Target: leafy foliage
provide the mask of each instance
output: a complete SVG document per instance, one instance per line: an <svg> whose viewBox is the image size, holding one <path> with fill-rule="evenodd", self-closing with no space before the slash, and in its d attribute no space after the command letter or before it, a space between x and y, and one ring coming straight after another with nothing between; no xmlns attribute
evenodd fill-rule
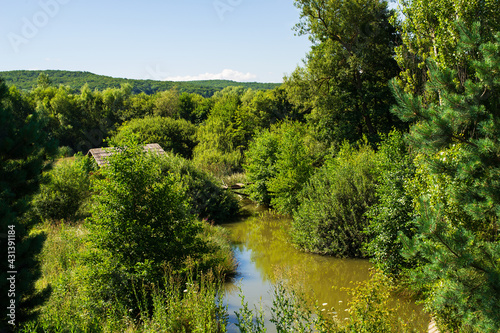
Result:
<svg viewBox="0 0 500 333"><path fill-rule="evenodd" d="M294 122L284 122L272 126L269 130L262 131L251 144L246 154L246 171L248 175L248 180L252 183L249 187L250 196L255 200L272 205L277 210L282 213L290 213L300 204L296 196L312 172L312 165L314 160L313 153L307 145L306 127L302 123Z"/></svg>
<svg viewBox="0 0 500 333"><path fill-rule="evenodd" d="M353 143L365 136L371 141L377 141L377 132L388 132L393 125L401 125L389 112L393 100L387 82L399 72L393 57L393 48L398 39L397 33L389 22L390 13L387 8L387 3L374 0L360 0L344 1L336 0L320 1L298 0L294 2L301 14L301 22L295 27L300 35L308 35L313 44L303 68L298 68L289 76L285 78L285 86L293 102L304 107L304 111L311 112L307 116L309 122L314 126L315 134L320 141L339 146L346 140Z"/></svg>
<svg viewBox="0 0 500 333"><path fill-rule="evenodd" d="M231 173L240 169L242 160L242 152L245 141L245 135L250 133L246 132L244 127L252 125L244 122L237 121L239 114L238 110L241 103L239 92L232 90L220 92L216 97L215 103L207 119L198 129L197 134L197 138L200 143L196 148L194 154L194 160L197 165L210 170L221 169L222 173Z"/></svg>
<svg viewBox="0 0 500 333"><path fill-rule="evenodd" d="M44 119L32 109L23 104L17 104L16 96L10 94L4 83L0 79L0 234L1 259L0 268L0 287L4 293L1 298L0 304L5 313L0 320L0 329L7 327L7 321L13 320L14 324L19 324L25 320L31 315L37 315L33 310L42 303L50 289L35 291L35 282L39 275L39 263L36 257L42 247L45 237L41 235L31 235L30 231L37 221L26 215L31 198L38 189L46 158L56 152L54 143L43 130ZM11 300L15 302L15 313L13 318L7 316L7 309L11 304ZM11 275L6 272L18 271L15 275L15 290L11 291ZM6 297L13 292L12 297Z"/></svg>
<svg viewBox="0 0 500 333"><path fill-rule="evenodd" d="M400 27L402 43L395 48L397 63L403 69L398 77L399 82L406 91L425 96L426 100L435 101L438 96L429 94L425 90L425 84L429 79L428 59L433 59L440 69L453 69L457 71L457 75L454 79L454 84L463 85L466 80L474 76L474 69L470 66L472 60L478 60L480 55L478 47L465 53L459 46L459 40L462 32L457 20L464 26L471 27L478 22L483 42L494 41L494 36L500 27L500 16L498 10L498 3L494 1L487 1L471 0L466 3L455 0L437 0L431 1L421 0L399 1L401 12L401 21L395 23Z"/></svg>
<svg viewBox="0 0 500 333"><path fill-rule="evenodd" d="M46 219L54 221L63 220L75 220L88 214L88 207L90 195L90 172L95 171L96 167L90 159L81 155L77 155L75 160L63 160L58 163L53 170L46 173L44 182L41 187L40 192L33 198L33 207L35 211L42 219Z"/></svg>
<svg viewBox="0 0 500 333"><path fill-rule="evenodd" d="M111 139L116 145L121 145L132 135L136 135L139 140L144 144L157 143L166 151L170 151L186 158L191 158L193 150L197 143L195 136L196 128L193 124L183 119L175 119L168 117L147 117L140 119L134 119L125 123L118 129L116 135Z"/></svg>
<svg viewBox="0 0 500 333"><path fill-rule="evenodd" d="M426 261L412 272L412 280L417 288L425 293L425 299L428 309L437 316L440 324L447 329L486 332L498 331L500 320L499 298L500 274L498 265L500 249L499 229L500 183L498 166L500 146L498 141L499 133L498 118L499 100L500 36L496 36L495 42L481 43L479 30L476 25L472 31L462 28L466 33L462 34L460 46L465 54L476 48L480 50L479 60L471 61L474 76L464 82L463 87L455 84L457 72L449 69L441 69L433 62L429 61L430 79L425 88L431 93L440 95L440 100L425 106L421 99L395 89L399 105L394 110L401 118L416 121L411 130L409 139L415 149L421 154L418 164L419 179L417 183L419 199L416 224L420 227L413 239L407 239L407 255L421 255Z"/></svg>
<svg viewBox="0 0 500 333"><path fill-rule="evenodd" d="M121 152L109 158L109 164L101 170L102 178L96 179L93 185L95 206L93 215L89 220L92 242L97 250L101 250L104 256L111 255L114 260L127 271L141 276L154 278L161 270L161 266L168 262L177 270L189 255L195 256L198 249L205 245L197 237L201 227L189 212L190 207L178 175L171 173L163 173L157 156L152 153L145 153L141 146L128 144L127 147L120 148Z"/></svg>
<svg viewBox="0 0 500 333"><path fill-rule="evenodd" d="M337 156L329 158L326 162L309 180L302 190L298 197L300 204L293 215L292 230L292 236L295 243L300 247L309 251L341 256L363 257L362 244L367 241L367 236L363 231L368 224L365 214L369 207L376 202L375 191L378 174L376 166L376 154L366 142L360 145L359 149L355 149L347 143L343 145Z"/></svg>
<svg viewBox="0 0 500 333"><path fill-rule="evenodd" d="M398 275L402 269L412 267L412 263L400 255L403 247L399 237L400 233L411 238L415 233L416 227L413 220L414 216L414 199L412 191L412 180L415 174L415 167L400 132L394 131L384 138L377 152L376 160L379 176L377 180L376 193L377 200L367 211L370 223L367 229L369 240L366 247L366 251L378 268L388 275Z"/></svg>
<svg viewBox="0 0 500 333"><path fill-rule="evenodd" d="M203 171L195 167L193 163L190 161L178 156L169 156L159 160L161 172L166 175L170 173L180 176L180 180L185 190L191 208L191 212L200 218L219 223L227 221L237 215L239 210L238 202L230 191L223 190L220 184L216 181L214 177Z"/></svg>
<svg viewBox="0 0 500 333"><path fill-rule="evenodd" d="M40 318L27 324L18 332L65 332L69 331L88 332L121 332L129 330L133 332L177 332L183 329L204 332L223 332L227 321L227 309L220 298L225 294L221 289L223 285L216 271L199 274L194 270L180 274L167 270L162 278L165 282L163 287L143 284L135 280L130 291L131 296L138 305L136 310L124 301L123 289L113 291L120 296L109 299L96 298L97 291L102 291L104 285L99 285L103 280L95 281L95 270L101 270L100 266L88 266L82 259L88 250L87 236L89 231L82 225L51 225L45 224L38 229L46 233L48 237L41 255L43 259L43 283L52 285L53 291L50 298L42 308Z"/></svg>

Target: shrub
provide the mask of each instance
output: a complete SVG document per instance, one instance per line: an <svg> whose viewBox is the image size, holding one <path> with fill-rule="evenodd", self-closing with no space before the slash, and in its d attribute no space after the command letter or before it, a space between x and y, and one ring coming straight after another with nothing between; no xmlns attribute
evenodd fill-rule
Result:
<svg viewBox="0 0 500 333"><path fill-rule="evenodd" d="M73 156L75 152L74 151L71 147L67 146L63 146L58 148L57 156L60 158L65 158Z"/></svg>
<svg viewBox="0 0 500 333"><path fill-rule="evenodd" d="M275 165L277 157L279 136L276 132L271 129L266 129L259 134L250 145L248 150L245 155L246 161L244 166L248 179L251 183L248 188L251 199L264 204L270 204L271 198L271 193L269 193L268 184L271 179L276 176Z"/></svg>
<svg viewBox="0 0 500 333"><path fill-rule="evenodd" d="M291 213L299 204L297 194L309 177L313 169L313 155L306 143L307 139L305 126L297 122L283 122L261 132L250 145L249 149L246 154L246 162L245 166L249 181L253 183L249 187L251 198L260 202L269 203L280 213Z"/></svg>
<svg viewBox="0 0 500 333"><path fill-rule="evenodd" d="M135 134L139 139L139 141L146 144L151 143L158 143L166 151L171 151L186 158L192 158L193 150L197 143L195 136L196 130L196 126L189 122L183 119L176 119L165 117L147 117L140 119L134 119L125 123L117 130L117 134L112 139L113 143L117 145L123 145L131 134Z"/></svg>
<svg viewBox="0 0 500 333"><path fill-rule="evenodd" d="M57 221L62 219L68 220L81 218L88 214L87 210L90 196L90 172L95 170L95 166L90 158L80 154L74 159L61 160L54 168L45 174L45 183L43 183L38 194L33 198L33 205L35 213L45 220Z"/></svg>
<svg viewBox="0 0 500 333"><path fill-rule="evenodd" d="M169 172L180 175L191 207L191 212L200 218L209 220L220 223L225 221L233 217L238 213L239 207L238 202L231 192L223 190L221 186L214 177L203 171L195 167L193 163L190 161L178 156L167 156L160 159L162 173L167 174Z"/></svg>
<svg viewBox="0 0 500 333"><path fill-rule="evenodd" d="M245 137L250 133L244 129L244 122L238 120L238 113L240 101L238 96L232 95L219 98L215 103L207 119L199 127L197 131L197 137L200 143L196 148L194 152L194 159L197 166L213 173L218 176L226 176L234 172L241 171L242 157L242 151L246 145Z"/></svg>
<svg viewBox="0 0 500 333"><path fill-rule="evenodd" d="M332 157L313 175L299 195L297 200L302 203L293 214L292 231L293 241L300 247L309 251L340 256L362 257L362 244L368 239L363 232L368 223L365 213L369 207L375 203L375 193L377 173L375 152L367 143L363 143L357 150L345 142L336 158Z"/></svg>
<svg viewBox="0 0 500 333"><path fill-rule="evenodd" d="M179 176L172 173L164 174L157 156L153 153L146 153L141 146L129 144L126 148L119 148L121 152L108 158L109 165L101 169L102 176L93 183L95 207L90 221L92 244L105 255L111 255L126 271L145 276L158 272L163 264L170 263L176 270L188 256L193 255L203 246L197 236L201 228L189 211L189 204Z"/></svg>
<svg viewBox="0 0 500 333"><path fill-rule="evenodd" d="M377 164L379 171L378 184L376 188L377 202L369 208L367 215L371 221L367 229L370 240L366 247L367 254L371 256L373 261L385 274L398 275L402 269L411 267L412 263L401 255L403 245L399 237L400 232L407 237L413 237L415 226L413 221L414 211L414 198L409 188L415 173L415 168L412 159L408 153L401 132L394 131L387 135L380 145L377 154Z"/></svg>

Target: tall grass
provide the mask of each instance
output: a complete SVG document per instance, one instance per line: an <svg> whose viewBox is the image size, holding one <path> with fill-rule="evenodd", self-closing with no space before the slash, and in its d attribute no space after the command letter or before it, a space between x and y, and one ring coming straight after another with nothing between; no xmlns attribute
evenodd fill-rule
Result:
<svg viewBox="0 0 500 333"><path fill-rule="evenodd" d="M86 264L85 255L89 249L85 236L88 232L83 225L60 225L56 226L46 223L38 228L35 232L47 233L47 240L41 253L42 269L42 277L38 282L38 287L51 286L52 292L49 299L40 309L41 314L37 321L26 323L19 332L224 332L227 322L227 309L222 300L223 294L223 281L225 273L234 271L234 264L229 245L225 239L226 235L223 229L205 224L201 237L205 238L212 244L211 253L204 254L203 264L186 262L186 270L178 273L165 269L163 287L137 282L133 287L134 294L129 296L138 304L138 309L132 309L126 304L118 300L95 299L96 292L91 289L93 285L88 280L96 268ZM221 263L215 271L208 269L215 262Z"/></svg>

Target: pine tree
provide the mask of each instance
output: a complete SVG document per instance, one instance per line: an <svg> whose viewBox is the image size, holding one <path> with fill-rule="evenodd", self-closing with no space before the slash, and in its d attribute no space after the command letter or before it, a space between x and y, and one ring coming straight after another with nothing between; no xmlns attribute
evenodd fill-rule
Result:
<svg viewBox="0 0 500 333"><path fill-rule="evenodd" d="M427 93L439 96L435 103L424 106L422 98L403 93L393 81L393 87L399 104L393 110L401 119L415 121L411 128L408 138L415 150L421 155L417 158L418 172L417 185L420 195L417 213L418 233L411 239L405 239L407 256L420 255L425 261L412 272L413 283L424 292L427 307L437 318L442 327L450 331L498 332L500 328L500 109L500 34L496 34L495 42L481 43L478 24L470 31L461 26L461 51L466 54L472 50L479 50L479 57L470 63L474 73L463 85L458 84L457 72L449 69L441 69L432 61L428 62L430 78L426 86Z"/></svg>
<svg viewBox="0 0 500 333"><path fill-rule="evenodd" d="M13 324L19 325L23 321L34 315L33 308L42 302L49 290L36 292L34 284L39 275L39 264L36 260L36 255L40 252L44 239L43 235L30 236L29 232L35 221L25 214L29 208L30 197L38 188L39 180L47 154L53 153L55 147L42 130L43 124L40 118L28 108L16 106L11 99L9 91L0 79L0 247L1 251L0 274L0 289L2 294L0 298L1 317L0 322L0 328L13 329Z"/></svg>

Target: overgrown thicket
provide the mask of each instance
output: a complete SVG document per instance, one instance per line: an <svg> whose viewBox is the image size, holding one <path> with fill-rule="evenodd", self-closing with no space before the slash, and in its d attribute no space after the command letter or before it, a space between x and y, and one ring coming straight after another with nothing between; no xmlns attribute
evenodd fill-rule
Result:
<svg viewBox="0 0 500 333"><path fill-rule="evenodd" d="M25 330L32 331L60 330L119 331L137 327L147 331L193 329L222 332L226 324L225 308L220 300L224 277L233 273L235 268L228 239L223 229L204 222L201 218L219 222L238 212L237 201L228 193L223 191L209 175L195 168L192 163L179 156L146 152L134 137L128 137L125 145L115 148L120 152L108 158L106 167L98 169L89 157L80 156L60 161L47 173L40 193L35 196L33 213L46 221L37 228L38 237L49 236L41 256L43 263L39 288L51 287L52 293L41 310L39 320L28 323ZM78 219L89 216L84 223Z"/></svg>
<svg viewBox="0 0 500 333"><path fill-rule="evenodd" d="M367 236L363 231L368 224L368 220L365 214L368 209L376 200L375 190L377 174L375 164L375 152L366 142L357 149L352 147L346 142L335 157L329 156L322 167L311 177L298 196L299 205L293 215L293 239L298 246L310 251L341 256L357 257L362 256L362 245L367 241Z"/></svg>
<svg viewBox="0 0 500 333"><path fill-rule="evenodd" d="M90 185L91 173L97 170L97 165L89 158L80 154L71 159L62 159L54 166L52 170L45 172L40 190L34 197L32 202L33 208L33 212L43 220L58 221L62 220L71 221L77 221L90 215L90 200L91 192Z"/></svg>
<svg viewBox="0 0 500 333"><path fill-rule="evenodd" d="M279 213L290 214L300 204L297 195L312 172L312 165L314 161L314 144L308 144L309 138L305 124L297 122L286 121L272 126L260 132L252 142L246 154L246 163L245 167L248 175L250 196L253 199L266 204L271 204Z"/></svg>

